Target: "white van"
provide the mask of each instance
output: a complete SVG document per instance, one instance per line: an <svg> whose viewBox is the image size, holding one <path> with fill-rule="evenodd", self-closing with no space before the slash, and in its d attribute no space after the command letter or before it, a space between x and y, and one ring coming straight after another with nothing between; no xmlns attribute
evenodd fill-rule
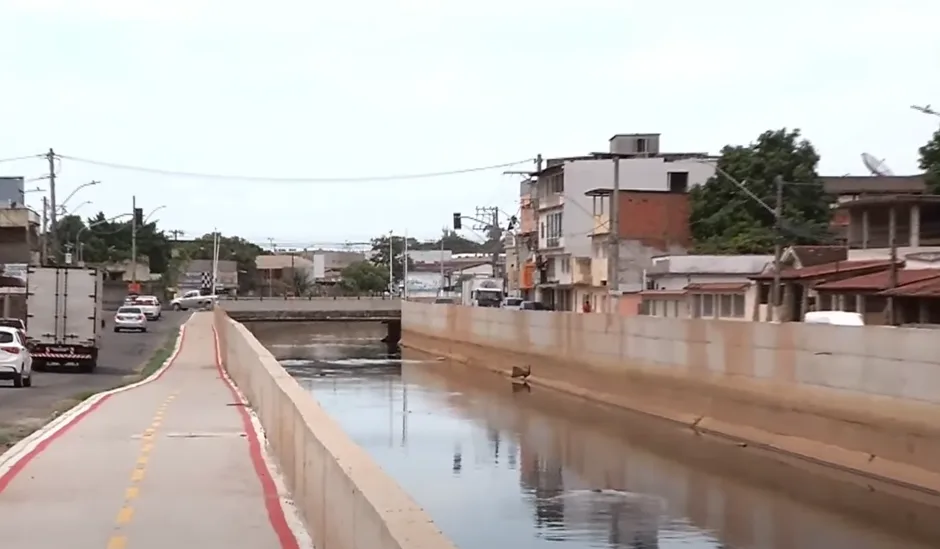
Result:
<svg viewBox="0 0 940 549"><path fill-rule="evenodd" d="M865 326L864 320L861 313L841 311L813 311L805 314L803 321L810 324L824 324L844 326Z"/></svg>

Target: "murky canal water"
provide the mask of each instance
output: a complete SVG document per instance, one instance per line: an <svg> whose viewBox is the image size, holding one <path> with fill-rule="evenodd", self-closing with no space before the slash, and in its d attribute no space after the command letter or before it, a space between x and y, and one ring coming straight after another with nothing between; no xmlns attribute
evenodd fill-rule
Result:
<svg viewBox="0 0 940 549"><path fill-rule="evenodd" d="M627 414L537 390L521 390L504 379L406 352L404 359L390 358L374 327L292 335L255 331L283 364L364 449L429 513L439 527L462 549L523 548L553 548L836 549L926 549L930 546L904 540L767 489L743 483L741 465L726 463L728 449L715 452L695 438L672 446L678 458L662 451L662 440L657 441L658 452L647 449L658 431L626 428ZM691 452L703 467L689 465Z"/></svg>

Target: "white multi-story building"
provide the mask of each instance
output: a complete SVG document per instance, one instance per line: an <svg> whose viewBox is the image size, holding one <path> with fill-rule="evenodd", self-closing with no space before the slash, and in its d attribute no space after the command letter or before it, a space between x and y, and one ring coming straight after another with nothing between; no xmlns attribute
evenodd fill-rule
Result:
<svg viewBox="0 0 940 549"><path fill-rule="evenodd" d="M576 310L574 286L593 285L590 263L592 252L592 233L596 230L592 197L585 195L588 191L614 188L614 161L619 164L620 188L624 190L682 193L708 180L714 173L713 159L704 153L660 153L660 134L619 134L610 138L609 153L596 153L586 156L547 160L547 167L537 174L535 197L537 216L538 251L540 269L545 273L544 282L538 285L537 299L553 304L557 310Z"/></svg>

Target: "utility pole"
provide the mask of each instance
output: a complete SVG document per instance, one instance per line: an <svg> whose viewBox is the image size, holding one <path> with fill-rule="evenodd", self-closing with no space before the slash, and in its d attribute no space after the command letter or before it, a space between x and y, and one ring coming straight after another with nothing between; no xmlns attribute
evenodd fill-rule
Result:
<svg viewBox="0 0 940 549"><path fill-rule="evenodd" d="M607 263L607 278L610 297L609 304L610 310L605 312L611 313L617 310L620 290L619 284L620 258L619 249L620 241L619 205L620 189L620 156L615 154L613 158L613 188L610 201L608 226L609 230L609 247Z"/></svg>
<svg viewBox="0 0 940 549"><path fill-rule="evenodd" d="M56 184L55 161L56 157L52 148L50 148L46 156L47 157L49 173L49 218L50 224L51 248L53 256L53 263L58 265L58 257L59 253L57 229L57 219Z"/></svg>
<svg viewBox="0 0 940 549"><path fill-rule="evenodd" d="M43 195L42 202L42 215L41 222L42 230L41 255L40 263L43 267L47 265L48 257L48 242L49 238L48 223L48 198Z"/></svg>
<svg viewBox="0 0 940 549"><path fill-rule="evenodd" d="M439 297L444 297L444 289L446 285L445 280L444 258L445 252L444 242L444 238L446 235L446 229L441 237L440 256L440 286Z"/></svg>
<svg viewBox="0 0 940 549"><path fill-rule="evenodd" d="M131 260L132 282L136 292L137 278L137 217L136 196L132 196L132 208L131 231Z"/></svg>
<svg viewBox="0 0 940 549"><path fill-rule="evenodd" d="M393 231L389 231L389 259L388 257L389 264L389 292L390 296L394 294L394 271L393 266L394 262Z"/></svg>
<svg viewBox="0 0 940 549"><path fill-rule="evenodd" d="M784 181L781 175L777 175L774 180L776 189L776 198L774 210L774 237L775 241L774 250L774 272L771 302L768 315L770 321L777 320L781 320L782 315L779 310L781 299L781 274L783 199Z"/></svg>
<svg viewBox="0 0 940 549"><path fill-rule="evenodd" d="M897 250L896 231L897 233L896 208L892 205L889 210L889 232L888 236L890 255L889 280L888 289L894 289L898 286ZM895 300L893 296L888 296L887 301L886 314L887 325L896 325Z"/></svg>
<svg viewBox="0 0 940 549"><path fill-rule="evenodd" d="M480 230L485 231L488 239L494 243L494 248L491 254L491 264L493 272L493 277L496 278L500 276L498 264L502 234L502 230L499 225L499 211L497 207L482 206L476 208L476 215L474 219L477 223L475 230Z"/></svg>

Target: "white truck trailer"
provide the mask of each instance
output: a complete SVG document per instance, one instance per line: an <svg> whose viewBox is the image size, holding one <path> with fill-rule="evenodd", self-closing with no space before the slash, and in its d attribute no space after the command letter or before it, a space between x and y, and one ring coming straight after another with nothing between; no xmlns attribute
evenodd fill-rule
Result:
<svg viewBox="0 0 940 549"><path fill-rule="evenodd" d="M26 330L33 361L33 368L39 370L48 364L75 365L83 372L90 373L97 367L101 333L104 323L102 312L102 277L97 268L61 267L30 267L27 272L27 311Z"/></svg>
<svg viewBox="0 0 940 549"><path fill-rule="evenodd" d="M504 294L501 280L490 278L473 278L464 281L462 285L462 304L467 306L490 307L500 307Z"/></svg>

